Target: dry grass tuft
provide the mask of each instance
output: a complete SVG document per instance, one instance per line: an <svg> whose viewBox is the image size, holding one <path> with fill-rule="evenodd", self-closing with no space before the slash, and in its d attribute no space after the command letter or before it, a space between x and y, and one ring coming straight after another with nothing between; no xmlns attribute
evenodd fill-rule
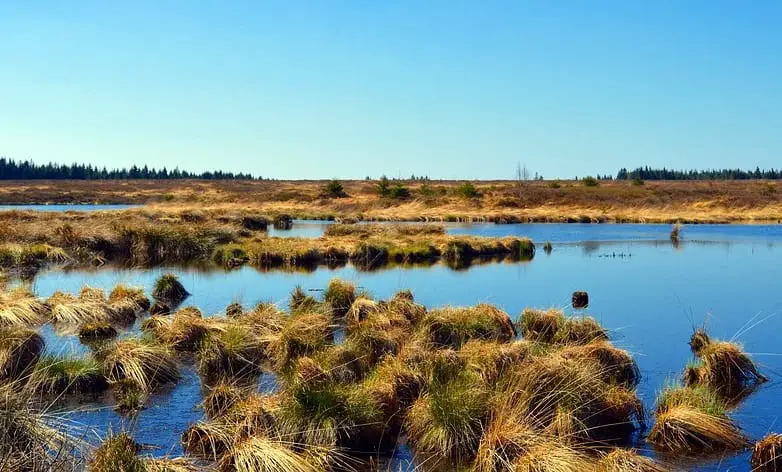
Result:
<svg viewBox="0 0 782 472"><path fill-rule="evenodd" d="M324 293L324 300L332 309L336 317L344 317L356 299L356 289L353 283L336 279L332 279Z"/></svg>
<svg viewBox="0 0 782 472"><path fill-rule="evenodd" d="M606 454L600 459L597 465L597 472L665 472L671 470L648 457L642 456L631 450L617 448Z"/></svg>
<svg viewBox="0 0 782 472"><path fill-rule="evenodd" d="M46 322L50 315L50 309L46 304L36 298L33 293L26 289L22 288L18 288L9 292L0 293L0 327L32 327L37 326Z"/></svg>
<svg viewBox="0 0 782 472"><path fill-rule="evenodd" d="M756 443L753 449L751 459L752 472L773 472L782 471L782 435L778 434L770 434L765 437Z"/></svg>
<svg viewBox="0 0 782 472"><path fill-rule="evenodd" d="M44 341L42 337L34 331L26 329L14 328L5 328L0 330L0 381L5 381L16 380L21 378L31 371L39 360L44 347Z"/></svg>
<svg viewBox="0 0 782 472"><path fill-rule="evenodd" d="M93 322L84 324L79 328L78 335L79 339L83 342L93 342L107 340L117 336L117 331L109 322Z"/></svg>
<svg viewBox="0 0 782 472"><path fill-rule="evenodd" d="M648 437L648 441L658 449L672 453L685 454L689 456L716 454L739 451L749 446L748 440L734 423L725 413L725 406L713 391L704 387L693 388L687 387L668 386L657 398L657 420Z"/></svg>
<svg viewBox="0 0 782 472"><path fill-rule="evenodd" d="M89 463L89 468L91 472L146 472L146 468L144 462L136 455L140 452L141 448L130 435L124 432L118 434L114 434L110 432L106 439L96 450L93 457Z"/></svg>
<svg viewBox="0 0 782 472"><path fill-rule="evenodd" d="M768 380L761 374L754 363L738 344L728 342L710 340L704 331L699 330L692 336L690 344L701 362L689 366L685 372L685 381L690 385L704 384L711 387L727 397L736 397L742 392Z"/></svg>
<svg viewBox="0 0 782 472"><path fill-rule="evenodd" d="M179 378L179 370L176 362L170 351L163 346L137 340L129 339L116 342L101 353L104 373L110 382L119 382L128 379L144 391L150 391L155 385L170 382L176 382Z"/></svg>
<svg viewBox="0 0 782 472"><path fill-rule="evenodd" d="M552 309L545 311L530 309L525 309L522 313L520 324L522 335L525 339L541 343L561 345L583 345L598 341L608 340L608 335L604 328L592 317L565 317L562 311Z"/></svg>
<svg viewBox="0 0 782 472"><path fill-rule="evenodd" d="M205 396L201 405L207 415L211 418L218 418L226 413L242 400L244 395L242 389L233 383L222 382L210 388Z"/></svg>
<svg viewBox="0 0 782 472"><path fill-rule="evenodd" d="M27 387L36 392L48 395L75 394L98 394L108 389L108 383L101 370L101 365L91 357L85 358L80 358L72 356L45 356L35 366L29 378Z"/></svg>
<svg viewBox="0 0 782 472"><path fill-rule="evenodd" d="M508 342L515 338L516 334L512 321L506 313L491 305L485 304L480 304L473 307L445 307L428 312L421 322L422 335L433 345L443 347L459 348L469 340L476 339L503 342Z"/></svg>

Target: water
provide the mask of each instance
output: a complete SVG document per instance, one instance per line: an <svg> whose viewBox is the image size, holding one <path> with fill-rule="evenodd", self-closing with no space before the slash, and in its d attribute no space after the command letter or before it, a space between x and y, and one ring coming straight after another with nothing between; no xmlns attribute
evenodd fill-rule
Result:
<svg viewBox="0 0 782 472"><path fill-rule="evenodd" d="M477 223L459 223L447 222L438 224L444 226L448 234L490 237L504 237L508 236L527 237L540 244L546 241L565 243L576 243L588 241L608 242L627 241L654 241L667 242L672 228L670 224L600 224L578 223L533 223L511 224ZM700 224L698 225L683 225L681 236L683 240L732 242L749 241L782 241L782 225L740 225ZM327 227L335 223L331 221L303 220L295 220L291 230L277 230L270 226L269 234L273 236L315 238L323 236ZM368 222L358 224L424 224L407 222Z"/></svg>
<svg viewBox="0 0 782 472"><path fill-rule="evenodd" d="M782 327L779 269L782 265L782 246L776 226L687 226L685 235L709 242L684 242L676 249L668 242L658 241L658 233L670 226L604 225L524 225L529 228L542 227L540 234L555 242L552 254L539 253L532 261L524 263L498 263L475 266L465 271L455 271L441 265L422 268L395 267L375 272L362 272L351 266L331 270L322 268L310 273L294 272L260 272L248 267L229 272L205 272L192 269L112 269L66 272L55 270L39 274L33 282L38 295L46 297L57 289L77 293L84 284L110 289L119 282L142 286L149 292L155 279L166 270L176 272L192 295L183 305L196 305L206 313L217 313L234 300L250 306L259 301L272 301L284 304L290 291L298 284L306 288L324 288L333 276L351 280L379 298L389 297L399 289L412 288L417 301L431 307L446 305L473 305L480 302L495 303L516 318L524 307L567 307L573 290L588 290L591 304L588 311L613 333L614 342L634 355L644 376L638 391L647 408L652 409L657 392L669 378L677 378L691 356L687 342L694 326L705 322L714 338L730 339L736 335L772 380L747 399L732 415L754 440L782 428L776 413L782 410L782 397L779 393L782 358L778 335ZM200 382L191 367L186 367L183 380L169 391L158 394L149 409L142 412L134 433L140 442L160 447L155 454L180 454L179 436L188 424L203 416L196 406L200 401ZM73 415L75 420L104 431L109 423L119 425L121 421L105 400L86 406L97 410ZM747 453L721 461L702 464L697 470L749 470ZM44 332L51 349L59 351L78 347L78 341L72 336L58 337L50 330ZM482 229L512 230L513 225L480 225ZM574 242L578 234L590 242ZM549 228L562 232L541 233ZM623 238L622 242L605 242Z"/></svg>
<svg viewBox="0 0 782 472"><path fill-rule="evenodd" d="M0 205L0 211L6 211L10 210L25 211L55 212L78 211L93 211L116 210L123 210L143 206L141 205L119 204L55 204L47 205L34 204L30 205Z"/></svg>

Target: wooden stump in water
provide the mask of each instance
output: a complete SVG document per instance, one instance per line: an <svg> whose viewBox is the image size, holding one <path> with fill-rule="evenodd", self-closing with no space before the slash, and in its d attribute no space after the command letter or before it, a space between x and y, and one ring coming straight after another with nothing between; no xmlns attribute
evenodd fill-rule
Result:
<svg viewBox="0 0 782 472"><path fill-rule="evenodd" d="M589 300L588 293L584 291L575 291L572 296L572 304L573 308L585 308L589 305Z"/></svg>

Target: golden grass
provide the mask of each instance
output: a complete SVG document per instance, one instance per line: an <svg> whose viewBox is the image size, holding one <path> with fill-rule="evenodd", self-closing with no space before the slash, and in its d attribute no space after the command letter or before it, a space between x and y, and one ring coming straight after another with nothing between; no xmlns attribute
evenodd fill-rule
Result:
<svg viewBox="0 0 782 472"><path fill-rule="evenodd" d="M44 341L42 337L34 331L26 329L16 328L4 328L0 330L0 381L7 381L19 379L31 371L39 360L44 347Z"/></svg>
<svg viewBox="0 0 782 472"><path fill-rule="evenodd" d="M176 362L170 351L163 346L131 339L116 342L101 353L105 375L112 382L117 382L128 380L138 386L144 391L150 391L156 384L177 381L179 377L179 370Z"/></svg>
<svg viewBox="0 0 782 472"><path fill-rule="evenodd" d="M632 450L616 448L601 457L597 465L597 472L665 472L671 469L648 457L642 456Z"/></svg>
<svg viewBox="0 0 782 472"><path fill-rule="evenodd" d="M738 344L730 342L711 340L705 332L699 330L694 333L690 342L693 352L699 357L699 362L689 366L685 372L685 379L688 384L694 385L701 384L709 386L728 397L733 397L741 392L767 380L765 376L761 374L754 363Z"/></svg>
<svg viewBox="0 0 782 472"><path fill-rule="evenodd" d="M782 435L776 434L769 434L754 445L751 457L752 472L776 472L782 469Z"/></svg>
<svg viewBox="0 0 782 472"><path fill-rule="evenodd" d="M501 342L508 342L515 338L516 334L515 328L508 314L491 305L485 304L480 304L473 307L444 307L428 312L421 322L421 332L427 341L437 346L458 348L471 339L491 340Z"/></svg>
<svg viewBox="0 0 782 472"><path fill-rule="evenodd" d="M34 327L47 322L50 315L50 308L44 303L35 297L33 293L27 289L22 287L9 291L0 293L0 327L8 327L12 326L23 327Z"/></svg>

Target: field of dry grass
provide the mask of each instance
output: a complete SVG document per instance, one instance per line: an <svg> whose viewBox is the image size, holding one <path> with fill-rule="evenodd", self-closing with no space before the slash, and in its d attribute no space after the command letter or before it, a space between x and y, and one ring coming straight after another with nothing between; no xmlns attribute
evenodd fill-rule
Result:
<svg viewBox="0 0 782 472"><path fill-rule="evenodd" d="M522 187L511 181L487 181L473 182L479 195L470 197L460 193L460 181L401 182L411 192L408 198L394 199L378 195L375 181L343 181L347 198L327 198L322 195L325 181L134 181L6 181L0 187L0 203L12 204L35 203L126 203L145 204L162 211L180 211L192 208L259 212L271 215L285 213L302 218L354 218L378 220L422 220L445 221L463 220L494 221L692 222L777 222L782 220L782 194L774 181L649 181L642 185L624 181L611 182L603 181L595 188L573 181L526 182Z"/></svg>

